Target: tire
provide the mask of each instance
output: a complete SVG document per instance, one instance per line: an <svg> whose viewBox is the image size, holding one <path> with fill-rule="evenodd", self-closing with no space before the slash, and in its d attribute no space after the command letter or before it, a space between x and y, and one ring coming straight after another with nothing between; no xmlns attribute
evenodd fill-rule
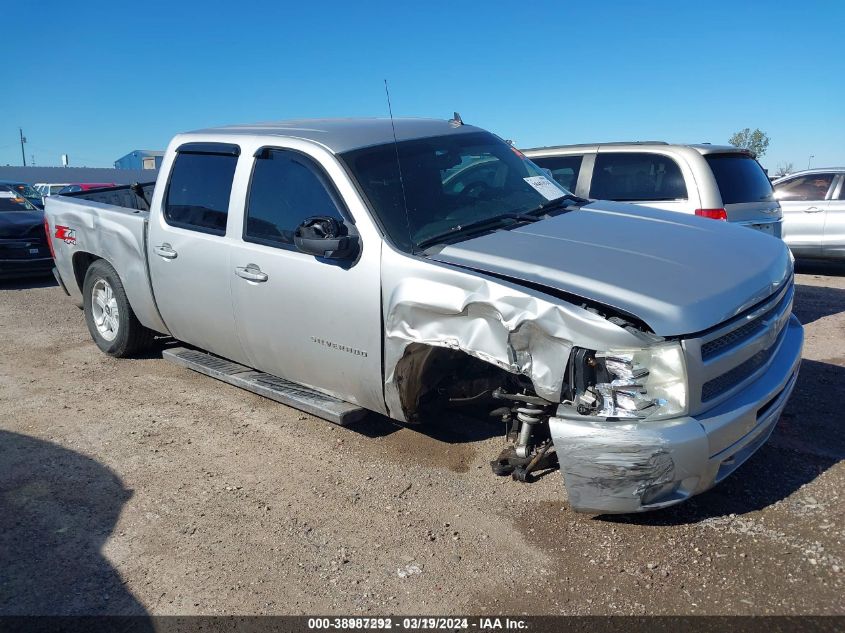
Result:
<svg viewBox="0 0 845 633"><path fill-rule="evenodd" d="M150 346L154 337L154 332L143 326L137 319L130 305L122 283L117 273L109 263L101 259L92 263L87 270L83 285L83 307L87 327L95 343L105 353L118 358L128 357Z"/></svg>

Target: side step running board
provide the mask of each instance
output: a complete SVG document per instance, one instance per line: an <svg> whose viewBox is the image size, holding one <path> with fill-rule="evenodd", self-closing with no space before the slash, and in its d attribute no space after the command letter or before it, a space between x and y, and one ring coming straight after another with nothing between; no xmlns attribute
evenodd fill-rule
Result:
<svg viewBox="0 0 845 633"><path fill-rule="evenodd" d="M354 404L339 400L298 384L227 360L202 351L180 347L174 347L163 351L162 355L164 359L182 366L319 417L339 425L348 425L364 417L369 411Z"/></svg>

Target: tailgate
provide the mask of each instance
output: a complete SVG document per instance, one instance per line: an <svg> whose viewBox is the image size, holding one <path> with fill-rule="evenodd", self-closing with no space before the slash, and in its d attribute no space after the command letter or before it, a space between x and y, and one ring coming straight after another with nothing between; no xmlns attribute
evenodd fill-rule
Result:
<svg viewBox="0 0 845 633"><path fill-rule="evenodd" d="M752 225L756 228L769 232L778 233L779 224L782 214L778 202L774 199L772 186L763 169L750 153L739 152L708 154L704 156L714 175L722 200L722 205L726 212L728 221Z"/></svg>

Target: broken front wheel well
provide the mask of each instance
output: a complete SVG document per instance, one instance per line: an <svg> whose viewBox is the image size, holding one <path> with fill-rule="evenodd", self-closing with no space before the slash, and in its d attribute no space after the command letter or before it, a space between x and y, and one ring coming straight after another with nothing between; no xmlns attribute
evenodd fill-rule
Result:
<svg viewBox="0 0 845 633"><path fill-rule="evenodd" d="M426 414L441 410L448 406L466 406L481 405L492 399L492 392L499 387L514 387L522 384L526 379L459 350L413 342L407 347L403 356L397 364L394 374L405 419L409 422L420 422Z"/></svg>

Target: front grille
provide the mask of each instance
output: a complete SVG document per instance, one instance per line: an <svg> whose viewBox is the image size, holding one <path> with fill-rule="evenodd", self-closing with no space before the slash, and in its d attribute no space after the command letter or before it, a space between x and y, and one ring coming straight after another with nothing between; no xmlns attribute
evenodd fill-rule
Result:
<svg viewBox="0 0 845 633"><path fill-rule="evenodd" d="M791 292L787 292L774 306L748 323L722 336L702 345L701 350L702 361L706 361L734 347L756 335L766 327L766 321L782 309L791 296Z"/></svg>
<svg viewBox="0 0 845 633"><path fill-rule="evenodd" d="M736 367L704 383L701 394L701 399L703 403L710 401L748 378L769 362L773 354L778 347L786 329L782 329L774 344L765 349L761 350Z"/></svg>
<svg viewBox="0 0 845 633"><path fill-rule="evenodd" d="M48 257L52 257L43 239L19 239L17 240L0 240L0 259L5 260L23 260L38 259Z"/></svg>
<svg viewBox="0 0 845 633"><path fill-rule="evenodd" d="M697 337L691 337L682 342L686 353L687 370L691 385L695 385L690 394L690 411L694 414L710 409L733 395L770 365L783 339L791 313L794 291L793 279L789 278L775 293L739 315L717 326Z"/></svg>

